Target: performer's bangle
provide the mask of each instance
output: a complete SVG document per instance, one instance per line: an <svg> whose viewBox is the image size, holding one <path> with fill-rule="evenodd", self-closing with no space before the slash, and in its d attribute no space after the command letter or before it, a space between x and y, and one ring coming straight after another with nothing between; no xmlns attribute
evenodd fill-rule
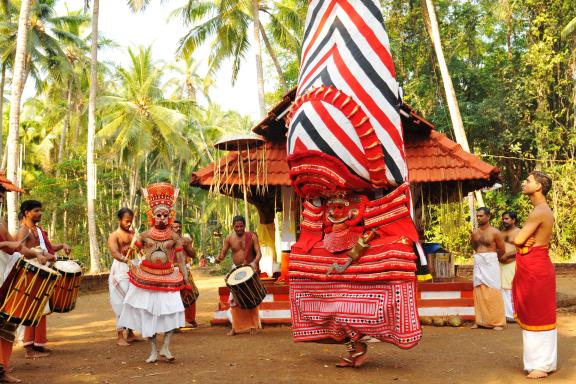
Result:
<svg viewBox="0 0 576 384"><path fill-rule="evenodd" d="M175 252L180 252L184 251L184 248L183 247L179 247L175 249Z"/></svg>
<svg viewBox="0 0 576 384"><path fill-rule="evenodd" d="M143 247L142 246L141 242L137 241L133 243L135 244L134 245L139 248Z"/></svg>
<svg viewBox="0 0 576 384"><path fill-rule="evenodd" d="M187 290L192 290L192 286L190 284L186 284L184 288Z"/></svg>

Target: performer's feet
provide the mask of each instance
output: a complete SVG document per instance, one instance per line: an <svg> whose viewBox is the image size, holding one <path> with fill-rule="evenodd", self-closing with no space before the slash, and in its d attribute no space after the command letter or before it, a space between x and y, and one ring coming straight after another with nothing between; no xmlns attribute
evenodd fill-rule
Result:
<svg viewBox="0 0 576 384"><path fill-rule="evenodd" d="M337 368L354 367L354 363L350 358L346 357L341 357L340 360L336 365Z"/></svg>
<svg viewBox="0 0 576 384"><path fill-rule="evenodd" d="M168 348L169 347L163 346L159 353L162 357L166 358L167 361L174 361L175 359L175 358L171 353Z"/></svg>
<svg viewBox="0 0 576 384"><path fill-rule="evenodd" d="M470 329L479 329L480 327L476 324L475 324L471 326Z"/></svg>
<svg viewBox="0 0 576 384"><path fill-rule="evenodd" d="M362 342L357 342L356 344L356 348L357 352L356 353L351 355L351 356L354 360L354 367L356 368L360 368L365 362L367 358L367 352L368 346L366 343Z"/></svg>
<svg viewBox="0 0 576 384"><path fill-rule="evenodd" d="M549 374L545 372L540 370L532 370L526 377L530 379L535 379L546 378L548 375Z"/></svg>
<svg viewBox="0 0 576 384"><path fill-rule="evenodd" d="M199 325L198 324L195 320L193 321L189 323L188 322L188 327L193 328L198 328Z"/></svg>
<svg viewBox="0 0 576 384"><path fill-rule="evenodd" d="M144 339L135 335L133 331L131 330L129 330L127 334L127 336L126 341L129 343L135 342L139 342L144 341Z"/></svg>
<svg viewBox="0 0 576 384"><path fill-rule="evenodd" d="M250 334L253 335L255 335L259 333L258 329L256 328L251 328L250 330Z"/></svg>
<svg viewBox="0 0 576 384"><path fill-rule="evenodd" d="M123 338L118 338L116 342L117 345L123 347L132 345L128 342L128 341Z"/></svg>
<svg viewBox="0 0 576 384"><path fill-rule="evenodd" d="M496 331L500 331L504 330L504 328L499 326L494 327L492 329Z"/></svg>
<svg viewBox="0 0 576 384"><path fill-rule="evenodd" d="M236 334L237 333L233 330L235 329L231 329L227 334L227 336L235 336Z"/></svg>
<svg viewBox="0 0 576 384"><path fill-rule="evenodd" d="M158 353L155 351L153 351L148 358L147 360L146 358L146 363L154 363L158 361Z"/></svg>
<svg viewBox="0 0 576 384"><path fill-rule="evenodd" d="M32 349L27 349L25 354L25 358L30 359L37 358L41 358L50 356L50 353L46 352L42 352L36 351Z"/></svg>
<svg viewBox="0 0 576 384"><path fill-rule="evenodd" d="M0 383L19 383L23 381L5 372L1 377L0 375Z"/></svg>
<svg viewBox="0 0 576 384"><path fill-rule="evenodd" d="M33 349L36 351L43 353L51 353L55 351L53 350L55 349L44 346L33 346Z"/></svg>

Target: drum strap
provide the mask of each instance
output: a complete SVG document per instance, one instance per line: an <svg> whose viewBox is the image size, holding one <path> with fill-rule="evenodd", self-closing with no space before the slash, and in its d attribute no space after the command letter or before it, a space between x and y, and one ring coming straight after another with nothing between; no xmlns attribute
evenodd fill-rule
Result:
<svg viewBox="0 0 576 384"><path fill-rule="evenodd" d="M38 226L37 227L37 232L40 244L40 247L45 251L51 254L54 254L55 252L51 243L48 239L48 237L46 233L43 229Z"/></svg>

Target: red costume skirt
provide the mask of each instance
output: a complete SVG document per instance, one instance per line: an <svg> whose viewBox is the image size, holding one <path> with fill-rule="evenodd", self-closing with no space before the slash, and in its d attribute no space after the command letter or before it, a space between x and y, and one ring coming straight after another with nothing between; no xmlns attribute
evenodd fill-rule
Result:
<svg viewBox="0 0 576 384"><path fill-rule="evenodd" d="M416 289L414 281L363 282L328 282L299 279L290 279L290 298L294 341L299 342L341 342L348 339L356 341L366 335L394 344L403 349L413 348L419 341L422 334L416 304Z"/></svg>
<svg viewBox="0 0 576 384"><path fill-rule="evenodd" d="M554 267L549 257L548 251L548 247L531 247L526 254L517 253L516 258L516 271L512 286L515 315L516 320L522 329L530 331L548 331L556 328L556 284Z"/></svg>

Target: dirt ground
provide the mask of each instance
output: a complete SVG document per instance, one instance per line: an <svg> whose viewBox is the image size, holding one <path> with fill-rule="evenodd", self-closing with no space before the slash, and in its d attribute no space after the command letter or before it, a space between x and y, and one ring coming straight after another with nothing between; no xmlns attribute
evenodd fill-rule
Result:
<svg viewBox="0 0 576 384"><path fill-rule="evenodd" d="M114 317L109 305L106 292L81 295L76 309L68 314L51 314L48 319L49 345L57 350L50 357L33 360L24 359L22 347L15 348L12 360L13 374L27 383L43 384L54 383L249 383L344 383L348 384L393 383L526 383L522 369L522 337L519 327L513 324L501 332L463 328L448 328L424 327L424 336L419 346L407 352L385 343L370 343L370 357L363 369L337 369L332 366L344 347L337 345L292 343L289 327L267 327L255 336L244 335L228 338L224 327L209 327L209 321L218 301L217 289L222 283L222 277L198 277L196 281L201 293L198 305L198 320L202 327L175 335L172 351L177 357L175 363L159 362L151 365L144 362L149 350L145 341L122 349L114 344ZM562 310L559 314L559 352L558 371L544 381L550 383L576 383L576 313ZM576 295L576 277L558 277L558 291L566 295Z"/></svg>

